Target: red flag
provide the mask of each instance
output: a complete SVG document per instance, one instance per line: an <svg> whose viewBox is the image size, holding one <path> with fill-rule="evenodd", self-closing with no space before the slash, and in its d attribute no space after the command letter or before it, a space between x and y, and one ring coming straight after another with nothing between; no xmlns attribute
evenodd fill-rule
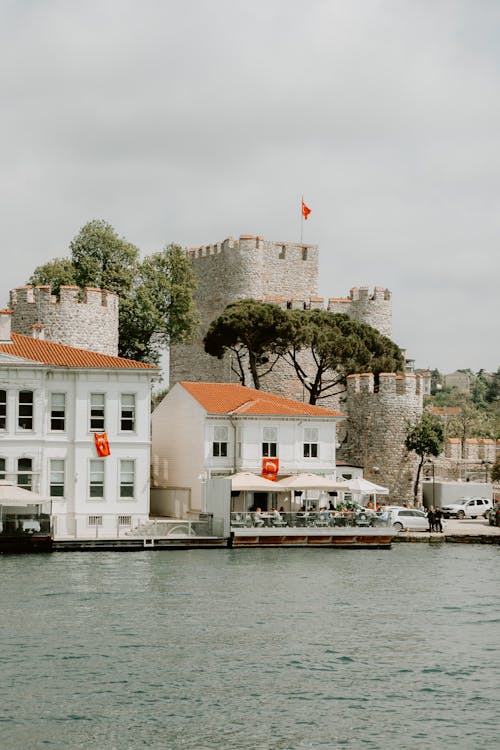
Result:
<svg viewBox="0 0 500 750"><path fill-rule="evenodd" d="M311 209L307 207L307 206L302 199L302 215L307 221L308 216L311 212Z"/></svg>
<svg viewBox="0 0 500 750"><path fill-rule="evenodd" d="M110 455L110 450L107 435L104 431L104 433L94 433L94 439L97 455L100 457L105 457Z"/></svg>
<svg viewBox="0 0 500 750"><path fill-rule="evenodd" d="M276 481L279 470L279 458L262 458L262 477L272 481Z"/></svg>

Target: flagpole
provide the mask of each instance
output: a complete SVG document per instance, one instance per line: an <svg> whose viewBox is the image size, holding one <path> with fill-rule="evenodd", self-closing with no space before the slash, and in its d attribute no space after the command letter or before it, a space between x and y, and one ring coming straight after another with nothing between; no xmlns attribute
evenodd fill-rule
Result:
<svg viewBox="0 0 500 750"><path fill-rule="evenodd" d="M301 201L301 221L300 240L300 244L303 244L303 222L304 218L303 211L303 196L302 194Z"/></svg>

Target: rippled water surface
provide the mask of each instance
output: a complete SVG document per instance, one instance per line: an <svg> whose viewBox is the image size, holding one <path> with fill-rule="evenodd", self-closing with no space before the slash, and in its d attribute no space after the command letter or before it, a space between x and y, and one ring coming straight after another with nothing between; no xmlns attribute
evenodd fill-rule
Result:
<svg viewBox="0 0 500 750"><path fill-rule="evenodd" d="M498 714L500 694L500 588L498 584L500 549L494 546L398 544L390 551L324 550L215 550L182 552L86 553L0 557L0 658L0 747L4 750L35 748L84 748L88 750L133 750L137 748L242 749L362 748L377 749L408 748L471 750L499 747Z"/></svg>

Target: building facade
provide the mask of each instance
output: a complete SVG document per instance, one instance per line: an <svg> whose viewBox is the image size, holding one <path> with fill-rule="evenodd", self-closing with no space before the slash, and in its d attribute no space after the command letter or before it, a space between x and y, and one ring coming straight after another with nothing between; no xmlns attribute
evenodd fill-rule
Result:
<svg viewBox="0 0 500 750"><path fill-rule="evenodd" d="M54 536L58 538L116 537L149 517L150 420L150 397L152 380L157 376L158 368L146 364L48 342L36 337L41 333L36 325L34 338L10 332L11 311L3 309L0 313L0 477L51 499ZM105 433L110 447L110 456L100 457L96 448L94 436Z"/></svg>

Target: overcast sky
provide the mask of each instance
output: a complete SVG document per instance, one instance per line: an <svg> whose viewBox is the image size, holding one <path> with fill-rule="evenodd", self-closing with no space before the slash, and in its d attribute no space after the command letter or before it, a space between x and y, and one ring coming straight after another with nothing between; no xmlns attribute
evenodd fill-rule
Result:
<svg viewBox="0 0 500 750"><path fill-rule="evenodd" d="M9 289L24 284L35 266L68 254L69 241L89 219L102 218L147 254L170 242L191 246L219 241L229 235L258 234L275 241L300 240L300 195L312 209L303 240L320 246L320 295L345 296L353 285L388 286L393 292L394 338L423 367L437 367L445 373L460 367L495 369L499 366L500 94L500 2L496 0L145 0L0 0L0 87L2 106L0 122L1 306L7 303Z"/></svg>

